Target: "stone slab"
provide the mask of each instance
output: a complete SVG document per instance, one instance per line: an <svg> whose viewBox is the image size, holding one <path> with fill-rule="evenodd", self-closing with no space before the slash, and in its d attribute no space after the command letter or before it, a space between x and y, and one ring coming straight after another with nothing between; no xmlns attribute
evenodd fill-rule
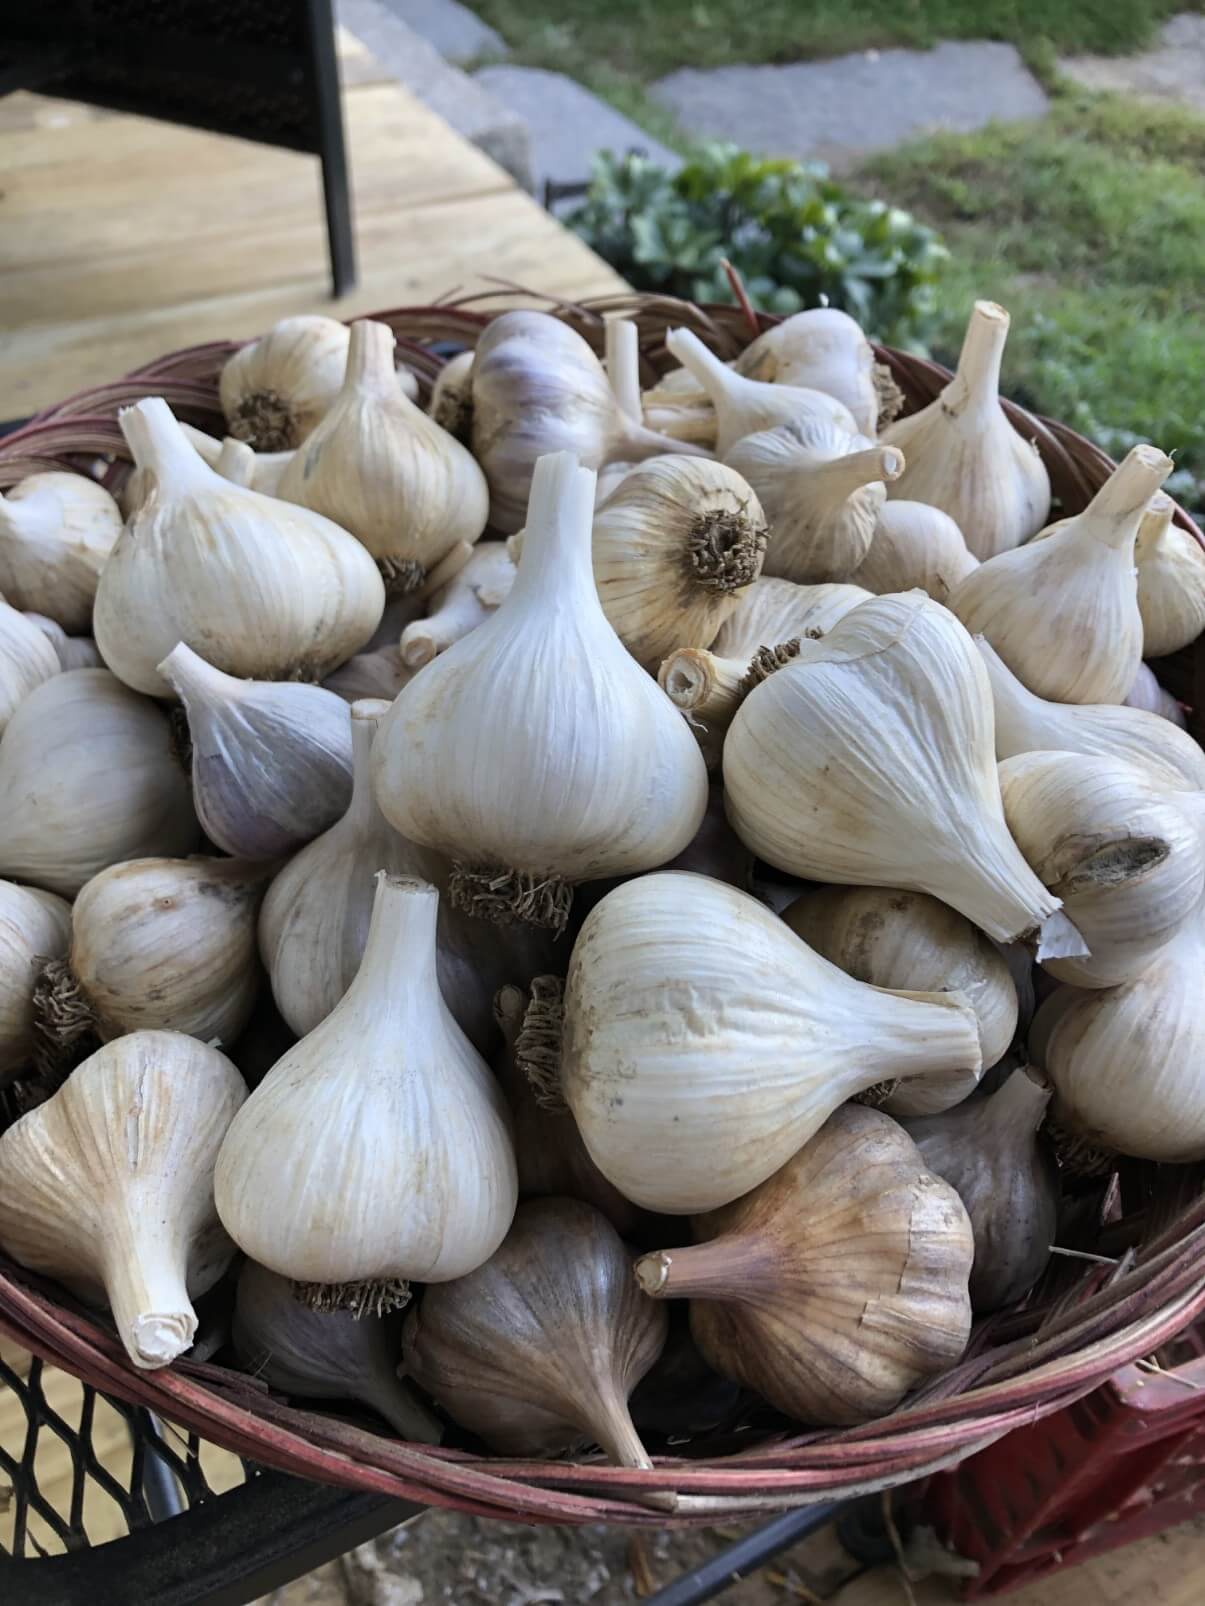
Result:
<svg viewBox="0 0 1205 1606"><path fill-rule="evenodd" d="M1057 63L1061 72L1087 88L1132 93L1153 99L1177 101L1205 113L1205 15L1182 13L1169 20L1161 30L1157 47L1140 55L1121 57L1081 56L1062 59Z"/></svg>
<svg viewBox="0 0 1205 1606"><path fill-rule="evenodd" d="M447 60L459 65L486 56L504 56L507 52L505 41L499 34L459 0L382 0L388 9L417 34L429 42Z"/></svg>

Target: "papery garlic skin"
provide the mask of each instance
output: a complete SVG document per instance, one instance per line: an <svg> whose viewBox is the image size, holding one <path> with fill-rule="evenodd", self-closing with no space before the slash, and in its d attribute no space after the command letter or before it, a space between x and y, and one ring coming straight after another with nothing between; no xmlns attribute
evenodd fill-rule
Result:
<svg viewBox="0 0 1205 1606"><path fill-rule="evenodd" d="M606 896L589 915L574 946L565 993L562 1069L563 1092L595 1164L624 1196L651 1209L682 1215L723 1205L764 1181L821 1126L839 1103L883 1079L928 1071L980 1070L977 1018L961 994L893 993L856 982L808 948L786 925L753 898L717 881L684 872L661 872L626 883Z"/></svg>
<svg viewBox="0 0 1205 1606"><path fill-rule="evenodd" d="M968 549L956 522L941 510L919 502L891 498L879 506L870 547L852 579L877 595L920 587L936 602L946 603L953 588L978 566L978 560Z"/></svg>
<svg viewBox="0 0 1205 1606"><path fill-rule="evenodd" d="M140 1031L106 1045L79 1066L49 1101L27 1113L0 1137L0 1248L29 1269L56 1278L86 1302L110 1305L119 1337L134 1367L151 1369L167 1365L190 1346L198 1324L191 1300L211 1287L235 1253L214 1213L213 1172L219 1145L246 1092L241 1076L225 1056L193 1038L172 1032Z"/></svg>
<svg viewBox="0 0 1205 1606"><path fill-rule="evenodd" d="M0 598L0 736L23 700L39 686L61 672L62 667L58 654L44 632L32 621Z"/></svg>
<svg viewBox="0 0 1205 1606"><path fill-rule="evenodd" d="M282 319L261 338L242 347L225 364L218 383L221 403L231 435L263 452L288 450L299 446L330 408L342 384L349 342L348 327L335 320L315 315Z"/></svg>
<svg viewBox="0 0 1205 1606"><path fill-rule="evenodd" d="M164 401L152 396L123 411L119 420L139 466L152 469L157 488L131 519L106 564L96 593L94 637L107 665L131 688L162 698L171 694L155 667L182 640L228 674L269 679L320 679L353 654L370 636L384 607L384 587L372 559L353 537L321 516L228 482L207 466L183 437Z"/></svg>
<svg viewBox="0 0 1205 1606"><path fill-rule="evenodd" d="M971 553L982 561L1019 546L1047 522L1051 500L1050 478L1034 444L1018 433L1003 410L998 395L1001 360L1010 322L1008 312L992 302L976 301L970 317L956 373L937 399L920 411L895 421L884 431L883 440L904 450L907 468L889 487L888 496L929 504L948 514L957 524Z"/></svg>
<svg viewBox="0 0 1205 1606"><path fill-rule="evenodd" d="M723 768L729 817L742 840L770 864L804 879L928 892L964 915L990 936L1005 942L1039 931L1060 908L1021 856L1005 825L995 764L991 691L985 668L971 639L949 612L918 591L872 599L849 614L821 640L803 640L797 656L753 689L739 707L724 743ZM1083 950L1073 933L1058 931L1072 950Z"/></svg>
<svg viewBox="0 0 1205 1606"><path fill-rule="evenodd" d="M759 647L772 647L811 633L827 634L844 616L873 594L857 584L835 583L800 585L786 579L762 577L743 592L735 609L724 622L711 646L719 657L743 659L747 665Z"/></svg>
<svg viewBox="0 0 1205 1606"><path fill-rule="evenodd" d="M46 615L71 633L85 633L89 629L98 576L122 530L122 515L107 489L83 475L51 471L32 475L0 497L0 592L12 607Z"/></svg>
<svg viewBox="0 0 1205 1606"><path fill-rule="evenodd" d="M84 669L59 674L31 694L12 717L0 748L0 874L73 898L92 876L113 863L149 855L183 856L195 847L200 835L186 777L172 751L169 721L157 706L127 689L106 669Z"/></svg>
<svg viewBox="0 0 1205 1606"><path fill-rule="evenodd" d="M761 334L739 355L734 366L738 374L750 379L819 390L840 399L849 410L861 435L876 435L879 405L874 379L875 354L858 323L844 311L829 307L816 307L794 314Z"/></svg>
<svg viewBox="0 0 1205 1606"><path fill-rule="evenodd" d="M1141 523L1135 546L1138 605L1143 627L1143 654L1147 657L1160 657L1186 648L1205 631L1205 548L1193 534L1173 523L1175 504L1162 494L1154 498Z"/></svg>
<svg viewBox="0 0 1205 1606"><path fill-rule="evenodd" d="M65 900L51 893L0 880L0 1086L29 1064L35 1049L34 985L44 961L59 959L66 954L71 934L71 908Z"/></svg>
<svg viewBox="0 0 1205 1606"><path fill-rule="evenodd" d="M515 579L516 567L502 541L485 541L478 543L465 567L433 597L427 617L409 622L402 631L400 643L400 661L406 669L415 671L483 622L508 594Z"/></svg>

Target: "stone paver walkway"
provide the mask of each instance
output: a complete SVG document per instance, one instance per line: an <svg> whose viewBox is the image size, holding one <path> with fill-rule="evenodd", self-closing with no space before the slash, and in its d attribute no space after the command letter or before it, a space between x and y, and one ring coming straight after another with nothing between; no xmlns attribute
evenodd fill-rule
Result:
<svg viewBox="0 0 1205 1606"><path fill-rule="evenodd" d="M1183 12L1167 22L1161 31L1157 48L1139 55L1130 57L1079 56L1060 60L1058 66L1063 73L1088 88L1132 93L1151 98L1176 100L1205 113L1205 16Z"/></svg>

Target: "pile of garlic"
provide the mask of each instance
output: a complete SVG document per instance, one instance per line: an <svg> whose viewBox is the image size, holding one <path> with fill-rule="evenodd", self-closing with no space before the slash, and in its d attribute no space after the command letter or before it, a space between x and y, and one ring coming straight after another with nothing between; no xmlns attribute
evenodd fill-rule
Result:
<svg viewBox="0 0 1205 1606"><path fill-rule="evenodd" d="M960 1358L977 1315L1027 1296L1059 1236L1064 1174L1130 1157L1173 1164L1204 1159L1205 753L1174 720L1143 660L1187 647L1205 627L1205 555L1159 491L1171 459L1137 445L1083 511L1053 523L1047 470L997 397L1008 314L977 303L956 374L932 405L879 431L874 353L854 320L825 308L786 319L727 366L685 329L666 339L682 366L642 392L636 327L609 324L605 367L572 328L543 312L507 312L445 369L424 413L385 324L292 318L230 359L221 380L225 441L182 424L153 396L119 415L133 464L121 501L78 474L36 474L0 499L0 1249L110 1316L135 1367L165 1366L201 1339L290 1397L353 1402L403 1437L435 1443L449 1427L503 1455L554 1455L593 1444L619 1464L642 1468L666 1422L733 1426L760 1400L810 1428L871 1421Z"/></svg>

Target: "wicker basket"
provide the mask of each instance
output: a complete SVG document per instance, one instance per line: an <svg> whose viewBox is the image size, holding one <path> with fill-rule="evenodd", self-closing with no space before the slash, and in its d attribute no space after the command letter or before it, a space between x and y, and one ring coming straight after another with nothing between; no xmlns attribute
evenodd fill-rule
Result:
<svg viewBox="0 0 1205 1606"><path fill-rule="evenodd" d="M881 1421L849 1430L799 1433L788 1424L710 1445L704 1437L644 1472L606 1466L597 1459L524 1462L414 1446L285 1404L250 1377L216 1365L184 1361L158 1373L133 1370L111 1330L56 1289L0 1258L0 1332L114 1397L139 1405L244 1457L306 1478L490 1516L560 1523L611 1521L655 1525L755 1513L887 1488L956 1463L975 1449L1082 1397L1119 1367L1156 1350L1205 1310L1205 1167L1163 1168L1124 1161L1118 1174L1076 1202L1083 1260L1058 1257L1025 1306L978 1323L966 1358ZM0 443L0 487L36 471L67 467L89 471L103 457L106 482L115 487L128 470L116 410L150 393L164 396L179 417L221 434L217 374L236 343L215 343L179 352L46 411ZM604 314L622 312L638 321L646 378L671 366L662 342L666 329L685 323L722 357L731 358L773 320L740 307L698 307L667 298L643 296L550 307L601 350ZM473 344L506 292L379 315L398 335L399 351L427 384L442 366L430 343ZM1036 441L1065 512L1080 510L1113 466L1107 456L1069 428L1010 406L1013 420ZM912 411L932 400L950 376L936 364L885 348L879 351ZM1205 710L1205 643L1158 664L1159 679L1183 702ZM1205 544L1197 526L1179 509L1176 520Z"/></svg>

